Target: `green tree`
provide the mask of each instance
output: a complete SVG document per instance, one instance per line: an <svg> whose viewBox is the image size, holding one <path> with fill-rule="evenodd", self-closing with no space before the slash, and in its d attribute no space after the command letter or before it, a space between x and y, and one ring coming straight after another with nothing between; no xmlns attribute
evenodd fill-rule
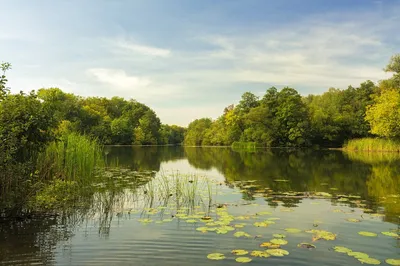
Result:
<svg viewBox="0 0 400 266"><path fill-rule="evenodd" d="M190 123L186 132L185 137L184 143L187 145L202 145L205 135L206 131L210 128L212 124L212 120L208 118L203 118L201 119L197 119Z"/></svg>
<svg viewBox="0 0 400 266"><path fill-rule="evenodd" d="M395 89L389 89L381 91L380 95L376 96L374 104L368 107L365 119L370 123L371 129L371 133L375 134L379 136L390 138L396 138L400 137L400 92Z"/></svg>

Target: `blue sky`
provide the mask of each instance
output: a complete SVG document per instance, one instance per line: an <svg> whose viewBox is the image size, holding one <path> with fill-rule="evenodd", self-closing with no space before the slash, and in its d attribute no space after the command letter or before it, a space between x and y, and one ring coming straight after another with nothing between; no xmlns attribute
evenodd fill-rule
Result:
<svg viewBox="0 0 400 266"><path fill-rule="evenodd" d="M135 99L148 105L157 112L162 122L186 126L192 120L202 117L217 118L226 106L238 102L245 91L250 91L260 96L271 86L281 87L291 86L297 89L302 95L322 93L330 87L345 88L349 85L356 85L368 79L375 81L388 77L382 70L392 55L400 52L400 0L337 0L333 1L305 0L270 1L266 0L203 0L199 1L183 0L148 0L144 1L124 0L0 0L0 60L13 63L13 69L8 73L9 85L13 91L38 89L44 87L55 87L84 96L118 96Z"/></svg>

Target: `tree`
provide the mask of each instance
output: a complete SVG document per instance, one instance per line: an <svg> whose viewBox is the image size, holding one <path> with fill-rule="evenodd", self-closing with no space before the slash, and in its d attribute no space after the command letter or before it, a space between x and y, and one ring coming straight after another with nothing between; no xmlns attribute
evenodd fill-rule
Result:
<svg viewBox="0 0 400 266"><path fill-rule="evenodd" d="M11 64L7 62L4 62L0 64L0 68L3 73L1 74L0 79L0 100L4 99L4 98L9 92L8 88L6 86L7 81L8 81L5 75L7 71L11 69Z"/></svg>
<svg viewBox="0 0 400 266"><path fill-rule="evenodd" d="M208 118L203 118L201 119L197 119L190 123L187 130L185 137L184 143L187 145L194 145L198 146L203 144L203 142L205 135L206 131L210 128L212 124L212 120Z"/></svg>
<svg viewBox="0 0 400 266"><path fill-rule="evenodd" d="M241 99L239 103L236 107L237 110L241 113L245 113L249 112L251 108L254 108L258 106L259 104L258 100L259 100L257 96L250 92L245 92L241 97Z"/></svg>
<svg viewBox="0 0 400 266"><path fill-rule="evenodd" d="M389 89L387 90L383 90L380 95L375 97L375 103L367 108L366 115L365 119L370 123L371 129L371 133L375 134L379 136L390 138L396 138L400 137L400 91L393 89Z"/></svg>

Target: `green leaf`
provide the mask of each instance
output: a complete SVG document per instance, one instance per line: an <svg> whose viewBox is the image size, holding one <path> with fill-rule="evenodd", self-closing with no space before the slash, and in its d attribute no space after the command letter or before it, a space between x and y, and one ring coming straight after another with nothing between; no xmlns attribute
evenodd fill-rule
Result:
<svg viewBox="0 0 400 266"><path fill-rule="evenodd" d="M312 249L316 248L316 246L312 244L308 243L301 243L296 246L302 248Z"/></svg>
<svg viewBox="0 0 400 266"><path fill-rule="evenodd" d="M283 234L273 234L273 237L278 238L284 238L287 236Z"/></svg>
<svg viewBox="0 0 400 266"><path fill-rule="evenodd" d="M302 230L295 228L286 228L285 231L289 233L298 233L302 232Z"/></svg>
<svg viewBox="0 0 400 266"><path fill-rule="evenodd" d="M350 252L346 254L348 254L348 255L357 259L364 259L369 257L369 255L365 253L361 252Z"/></svg>
<svg viewBox="0 0 400 266"><path fill-rule="evenodd" d="M398 237L400 236L396 233L392 232L381 232L382 234L387 236L394 237Z"/></svg>
<svg viewBox="0 0 400 266"><path fill-rule="evenodd" d="M237 259L236 257L236 262L243 263L247 263L252 261L252 259L248 257L238 257Z"/></svg>
<svg viewBox="0 0 400 266"><path fill-rule="evenodd" d="M265 251L253 250L255 251L252 251L250 255L256 257L270 257L270 254L269 254Z"/></svg>
<svg viewBox="0 0 400 266"><path fill-rule="evenodd" d="M235 255L239 255L239 256L248 254L249 252L245 250L239 249L235 249L237 250L232 250L231 253Z"/></svg>
<svg viewBox="0 0 400 266"><path fill-rule="evenodd" d="M363 264L378 265L382 263L378 260L373 258L359 258L361 259L357 259Z"/></svg>
<svg viewBox="0 0 400 266"><path fill-rule="evenodd" d="M207 255L207 258L211 260L221 260L225 259L225 258L224 254L220 253L211 253Z"/></svg>
<svg viewBox="0 0 400 266"><path fill-rule="evenodd" d="M273 244L281 245L285 245L289 242L283 239L273 239L269 241Z"/></svg>
<svg viewBox="0 0 400 266"><path fill-rule="evenodd" d="M361 231L357 233L360 235L370 237L376 237L377 235L376 233L364 231Z"/></svg>
<svg viewBox="0 0 400 266"><path fill-rule="evenodd" d="M242 231L238 231L234 233L234 236L237 237L251 237L249 234Z"/></svg>
<svg viewBox="0 0 400 266"><path fill-rule="evenodd" d="M341 246L334 246L333 248L335 252L342 253L348 253L352 252L352 250L348 248Z"/></svg>
<svg viewBox="0 0 400 266"><path fill-rule="evenodd" d="M399 266L400 264L400 259L386 259L385 262L390 265L392 265Z"/></svg>
<svg viewBox="0 0 400 266"><path fill-rule="evenodd" d="M266 252L271 255L274 256L283 257L281 256L289 255L289 252L285 250L281 249L268 249Z"/></svg>

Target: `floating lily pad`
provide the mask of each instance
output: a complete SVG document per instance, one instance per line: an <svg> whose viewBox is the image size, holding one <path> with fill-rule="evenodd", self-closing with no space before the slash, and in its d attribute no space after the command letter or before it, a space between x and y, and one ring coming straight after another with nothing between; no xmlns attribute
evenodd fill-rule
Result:
<svg viewBox="0 0 400 266"><path fill-rule="evenodd" d="M382 263L378 260L373 258L359 258L361 259L357 259L363 264L378 265Z"/></svg>
<svg viewBox="0 0 400 266"><path fill-rule="evenodd" d="M350 219L346 219L347 221L355 223L360 222L361 222L361 220L353 218L348 218Z"/></svg>
<svg viewBox="0 0 400 266"><path fill-rule="evenodd" d="M260 247L275 248L279 248L280 246L281 245L270 243L272 242L264 242L260 244Z"/></svg>
<svg viewBox="0 0 400 266"><path fill-rule="evenodd" d="M250 255L256 257L270 257L270 253L269 255L266 251L263 251L255 250L251 252Z"/></svg>
<svg viewBox="0 0 400 266"><path fill-rule="evenodd" d="M252 259L248 257L238 257L237 259L236 257L236 262L243 263L247 263L252 261Z"/></svg>
<svg viewBox="0 0 400 266"><path fill-rule="evenodd" d="M386 259L385 262L390 265L392 265L399 266L400 264L400 259Z"/></svg>
<svg viewBox="0 0 400 266"><path fill-rule="evenodd" d="M316 246L312 244L308 243L301 243L296 246L302 248L312 249L316 248Z"/></svg>
<svg viewBox="0 0 400 266"><path fill-rule="evenodd" d="M341 246L336 246L332 248L335 250L333 251L340 253L348 253L352 252L352 250L348 248Z"/></svg>
<svg viewBox="0 0 400 266"><path fill-rule="evenodd" d="M321 239L329 241L335 240L336 238L336 234L323 230L309 230L305 232L310 232L314 234L313 238L313 241L321 240Z"/></svg>
<svg viewBox="0 0 400 266"><path fill-rule="evenodd" d="M357 259L364 259L369 257L369 255L365 253L361 252L350 252L346 254L348 254L348 255Z"/></svg>
<svg viewBox="0 0 400 266"><path fill-rule="evenodd" d="M253 225L257 227L267 227L270 225L268 223L262 222L255 222Z"/></svg>
<svg viewBox="0 0 400 266"><path fill-rule="evenodd" d="M237 231L239 232L235 232L234 235L236 237L251 237L248 233L241 231Z"/></svg>
<svg viewBox="0 0 400 266"><path fill-rule="evenodd" d="M273 237L278 238L284 238L287 236L283 234L273 234Z"/></svg>
<svg viewBox="0 0 400 266"><path fill-rule="evenodd" d="M382 234L388 236L393 237L397 237L400 236L396 233L392 232L381 232Z"/></svg>
<svg viewBox="0 0 400 266"><path fill-rule="evenodd" d="M286 228L285 231L289 233L298 233L302 232L302 230L295 228Z"/></svg>
<svg viewBox="0 0 400 266"><path fill-rule="evenodd" d="M370 237L376 237L377 235L376 233L364 231L361 231L357 233L360 235Z"/></svg>
<svg viewBox="0 0 400 266"><path fill-rule="evenodd" d="M259 212L255 214L260 216L264 215L270 215L273 213L266 211L262 211L264 212Z"/></svg>
<svg viewBox="0 0 400 266"><path fill-rule="evenodd" d="M289 242L283 239L273 239L269 241L273 244L281 245L285 245Z"/></svg>
<svg viewBox="0 0 400 266"><path fill-rule="evenodd" d="M235 255L239 255L239 256L248 254L249 252L245 250L237 249L236 250L232 250L231 253Z"/></svg>
<svg viewBox="0 0 400 266"><path fill-rule="evenodd" d="M268 249L266 252L271 255L274 256L283 257L281 256L289 255L289 252L285 250L281 249Z"/></svg>
<svg viewBox="0 0 400 266"><path fill-rule="evenodd" d="M207 255L207 258L211 260L221 260L225 259L225 258L224 254L220 253L211 253Z"/></svg>

